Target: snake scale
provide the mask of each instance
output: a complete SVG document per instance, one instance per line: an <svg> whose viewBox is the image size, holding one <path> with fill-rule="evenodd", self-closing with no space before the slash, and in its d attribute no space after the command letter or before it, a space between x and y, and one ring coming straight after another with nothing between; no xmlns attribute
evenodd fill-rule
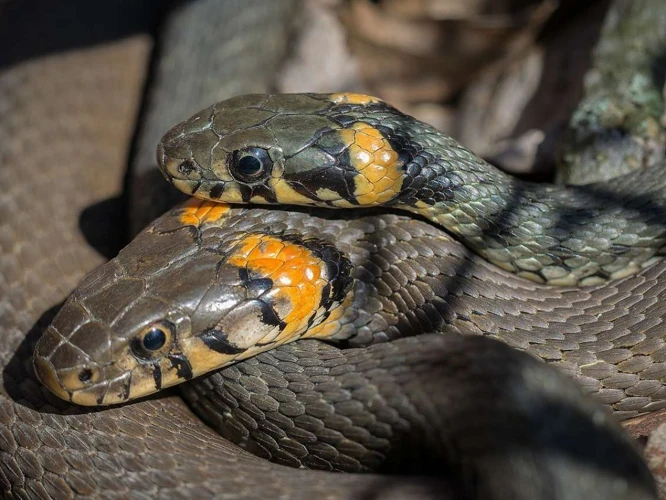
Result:
<svg viewBox="0 0 666 500"><path fill-rule="evenodd" d="M100 198L81 198L81 174L107 154L109 165L120 164L141 80L140 62L147 46L143 40L73 54L62 63L80 97L84 89L95 95L104 81L109 95L133 96L134 100L92 100L76 114L66 99L45 110L64 121L53 141L63 149L20 147L2 155L14 161L23 181L13 178L4 189L17 195L3 198L9 231L3 235L3 247L14 249L1 271L6 283L15 285L4 298L3 333L7 339L2 400L2 488L15 497L128 496L139 498L150 496L305 497L460 497L460 488L480 498L609 498L651 498L653 494L647 472L616 425L548 367L490 340L470 337L426 335L345 351L313 342L285 346L184 386L185 396L205 411L216 405L239 403L227 413L242 435L248 428L261 445L252 451L275 453L285 464L302 454L295 443L308 443L308 432L316 435L316 422L300 419L303 427L289 435L290 453L279 455L265 434L270 420L253 429L252 420L269 414L282 419L300 405L313 408L311 416L339 404L339 420L353 430L372 417L339 397L385 401L384 421L374 427L385 434L394 423L395 445L359 438L368 448L335 455L325 445L318 446L328 462L302 460L315 468L363 470L382 458L393 472L408 470L405 463L421 453L451 460L449 474L440 479L384 477L288 469L260 460L229 444L196 420L178 397L167 395L112 409L91 412L66 404L41 389L30 373L31 350L53 314L40 315L54 305L99 261L76 234L78 211L108 194L111 181L89 174L87 194L100 193ZM630 329L650 330L644 320L654 316L659 295L660 263L612 285L574 290L555 290L524 281L494 269L427 224L392 214L361 214L359 219L314 218L300 212L253 210L237 220L240 226L268 220L318 235L324 226L351 250L357 239L357 262L375 246L393 244L396 251L412 238L432 238L431 248L423 248L424 264L435 255L452 274L440 278L448 284L451 327L465 332L480 326L465 320L466 301L475 296L492 311L519 311L505 283L511 282L522 300L538 297L525 308L535 312L546 303L551 316L518 326L543 333L543 340L530 349L537 353L570 332L588 335L590 308L602 315L601 332L639 344ZM32 106L49 74L61 75L64 68L47 62L13 67L3 75L8 95L15 95L16 109ZM627 377L604 377L602 381L586 373L581 379L628 415L660 402L659 389L625 397ZM103 128L89 137L94 158L81 153L80 126L68 127L67 117L99 114L110 119L81 122ZM5 128L11 146L48 136L18 123ZM519 319L512 313L496 315L508 328L498 330L510 344ZM488 297L490 286L474 276L496 277L503 301L500 308ZM43 162L68 165L53 178L37 175ZM486 398L467 397L460 376L487 392ZM27 204L21 188L42 194L42 209ZM488 415L505 408L507 417L483 423L470 415ZM365 333L391 336L392 330L379 320ZM290 385L280 388L280 373L297 373ZM26 262L32 274L20 277L11 268ZM365 392L350 392L350 387L375 387L381 399ZM136 71L128 71L118 53L134 58ZM524 431L536 423L534 442L523 442ZM563 437L571 428L582 429L574 444ZM558 363L574 372L578 360L565 359ZM55 183L74 189L71 195L51 189ZM629 373L649 380L650 369L634 370ZM412 441L431 445L421 452L409 448ZM24 227L41 227L37 242ZM285 390L295 391L297 400L282 400ZM504 422L506 432L484 433ZM636 320L623 322L630 304ZM457 455L468 458L470 464L456 464ZM458 387L462 392L443 395L449 387ZM91 77L79 79L82 66ZM114 71L113 62L123 65L123 71ZM210 400L211 389L222 397ZM397 416L388 410L403 407ZM319 384L320 392L306 389ZM476 355L487 361L480 367ZM277 411L268 407L277 400Z"/></svg>

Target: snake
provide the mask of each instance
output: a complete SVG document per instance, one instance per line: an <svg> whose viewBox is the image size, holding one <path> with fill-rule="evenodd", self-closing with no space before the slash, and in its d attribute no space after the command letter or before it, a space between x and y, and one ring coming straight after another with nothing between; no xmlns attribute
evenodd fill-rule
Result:
<svg viewBox="0 0 666 500"><path fill-rule="evenodd" d="M294 204L336 207L395 207L415 213L443 226L471 249L499 267L526 278L553 285L591 285L630 275L653 262L666 242L663 193L665 171L663 163L599 185L564 187L518 181L486 163L449 137L370 96L343 93L330 95L250 95L231 99L205 109L174 128L159 142L158 162L166 178L185 193L210 200L234 203ZM640 186L632 193L626 186Z"/></svg>
<svg viewBox="0 0 666 500"><path fill-rule="evenodd" d="M231 392L243 402L234 416L250 428L248 419L268 415L271 399L279 404L273 418L291 414L298 405L312 404L314 420L293 418L306 427L290 434L291 455L280 455L284 462L298 454L294 442L309 442L304 430L316 435L316 412L326 411L325 405L314 400L306 385L318 383L329 407L340 403L340 420L351 419L352 427L372 418L340 400L335 389L336 383L347 383L340 394L349 396L350 383L364 387L360 379L365 376L387 401L383 419L393 418L404 430L406 420L417 425L426 413L436 418L452 414L461 425L470 423L475 431L451 428L451 420L443 417L444 429L426 428L436 449L440 444L435 437L446 431L455 437L454 456L462 450L481 458L475 462L475 493L484 498L561 496L570 498L573 483L587 496L654 497L646 469L614 422L548 367L486 338L421 335L363 349L338 350L311 341L284 346L237 364L208 378L193 379L182 387L203 407L214 403L205 401L211 385ZM433 483L424 478L385 478L359 474L332 475L321 472L288 469L264 462L227 443L197 421L176 396L166 396L102 411L87 411L61 401L41 391L25 366L36 337L47 321L38 321L5 370L2 404L2 488L10 496L72 497L90 495L112 497L179 496L294 497L365 497L385 494L459 497L460 480ZM357 241L356 260L378 246L369 235L379 235L399 253L414 237L433 242L420 248L423 266L436 254L467 264L469 283L460 284L459 291L482 282L474 280L474 268L485 276L496 272L502 284L515 279L476 258L427 224L392 214L371 215L354 221L293 211L228 210L195 202L171 212L151 226L121 255L148 271L152 260L139 243L162 232L167 239L196 234L193 228L216 230L216 223L237 224L245 235L252 225L298 227L321 238L324 225L347 248L349 263L354 259L352 248ZM19 302L10 303L10 310L39 310L55 292L44 284L59 283L60 293L77 282L85 252L65 257L52 253L52 247L68 251L67 241L75 234L70 216L55 219L61 226L53 226L52 212L46 210L31 218L44 228L44 266L36 268L40 281L15 281L43 297L24 306ZM489 380L498 380L496 398L466 398L463 393L448 399L430 397L446 386L460 386L454 381L464 373L466 380L478 365L471 353L482 353L489 366L477 371L481 388L487 389ZM488 443L478 442L479 430L468 416L489 414L506 404L512 418L507 419L507 441L497 443L498 436L486 436ZM339 263L346 259L325 241L291 239L287 242L311 253L320 269L328 275L330 266L321 263L333 256ZM118 76L132 75L125 71L112 71L117 52L92 54L100 59L100 79L86 82L91 90L102 82L111 82L109 89L117 90ZM525 412L539 423L549 419L559 423L545 433L534 432L540 447L531 450L515 433L526 428ZM33 81L38 89L49 69L59 75L63 68L55 66L26 65L22 79L7 78L8 85ZM32 320L27 316L3 316L3 329L8 325L10 354ZM598 310L615 309L612 294L607 287L603 293L573 291L564 301L601 302L610 296L609 304L597 304ZM622 281L624 287L650 287L658 276L658 264ZM129 123L132 112L114 101L97 101L105 116ZM586 422L595 422L575 444L567 443L560 433ZM388 335L400 329L386 327L377 316L371 328L365 330L371 337ZM552 293L555 300L561 292L515 278L516 290L525 285L530 292ZM116 260L87 278L88 285L105 278L123 260ZM61 143L81 145L76 130L62 129ZM265 432L272 422L268 419L255 433L265 450L271 448ZM14 234L19 234L24 220L19 214L31 214L31 207L21 207L13 221ZM126 91L137 97L139 75L123 83ZM580 449L580 442L606 452L591 457ZM118 146L127 136L116 130L116 142L104 150L122 152ZM303 401L281 400L287 390L302 393ZM280 387L280 373L295 374L291 385ZM51 178L39 177L43 194L51 192ZM440 370L434 378L417 368L427 364ZM453 313L452 327L468 323L463 314ZM82 60L74 56L66 74L74 75ZM52 112L72 116L67 100ZM62 201L77 199L56 194L54 205L72 208ZM345 456L333 462L338 469L355 463ZM13 246L19 254L37 247L33 244ZM78 291L94 302L94 290L83 287ZM361 390L353 394L356 401L373 396ZM96 58L80 55L89 71ZM113 120L96 121L97 127L117 126ZM34 180L29 168L23 179L27 187ZM86 170L85 157L80 170L70 169L72 177ZM153 265L166 250L159 244ZM16 276L3 267L3 277L16 280ZM507 484L506 477L514 477L522 472L522 479ZM362 456L350 449L349 439L343 439L351 456ZM450 357L461 362L448 365L440 359ZM448 281L451 291L456 286L455 273ZM505 311L516 301L506 296ZM427 381L435 386L418 389L419 384ZM262 392L261 381L269 381L269 388ZM528 393L533 404L521 405ZM119 154L111 155L111 162L120 163ZM72 156L69 149L63 150L63 160ZM61 320L67 320L67 306L60 314ZM386 433L386 421L375 425ZM143 257L137 261L131 258L136 251ZM15 301L28 294L11 294ZM60 150L49 151L49 161ZM653 306L652 295L643 306ZM77 368L78 383L85 381ZM10 200L25 200L21 193ZM405 443L415 438L406 432ZM186 363L175 360L181 371ZM157 383L154 369L149 380ZM370 271L378 264L366 263ZM466 294L454 291L452 298ZM368 459L378 459L375 450ZM132 50L122 45L115 50ZM542 464L536 471L530 464Z"/></svg>
<svg viewBox="0 0 666 500"><path fill-rule="evenodd" d="M352 269L362 263L344 243L342 235L318 222L319 233L301 230L302 222L273 220L265 226L252 221L252 214L235 215L229 205L194 201L143 233L116 258L82 283L37 345L35 367L42 381L59 396L79 404L100 405L135 399L300 338L346 340L357 345L372 343L382 336L408 336L408 329L437 334L453 323L442 300L446 296L444 263L428 268L416 256L426 257L425 249L401 256L389 241L378 244L383 265L352 276ZM655 258L666 237L659 195L664 191L661 164L599 186L561 187L514 182L441 133L374 98L359 94L306 95L241 95L208 108L170 130L158 145L158 164L169 180L180 189L211 201L355 207L394 206L412 211L440 224L496 266L550 285L588 285L634 273ZM479 308L458 320L472 323L485 333L483 320L492 323L492 313ZM568 352L589 349L554 346L547 359L566 359ZM602 356L592 361L597 369L622 371ZM518 332L516 341L528 345L534 334ZM630 199L622 186L642 186ZM500 217L512 199L516 206L510 216ZM611 194L628 202L620 206L610 203ZM424 231L414 244L429 242ZM658 359L658 349L643 354ZM651 379L637 375L635 384ZM142 251L156 258L140 258Z"/></svg>

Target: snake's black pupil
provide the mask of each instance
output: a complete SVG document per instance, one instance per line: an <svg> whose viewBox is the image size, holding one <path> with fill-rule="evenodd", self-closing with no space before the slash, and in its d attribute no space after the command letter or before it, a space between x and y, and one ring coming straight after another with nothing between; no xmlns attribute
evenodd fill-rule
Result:
<svg viewBox="0 0 666 500"><path fill-rule="evenodd" d="M248 176L252 176L257 174L262 171L262 162L257 158L253 156L247 155L240 158L237 165L238 172L244 175Z"/></svg>
<svg viewBox="0 0 666 500"><path fill-rule="evenodd" d="M251 146L246 148L234 151L230 158L229 168L231 173L236 179L242 183L249 183L253 184L261 181L270 175L273 163L267 150L263 148Z"/></svg>
<svg viewBox="0 0 666 500"><path fill-rule="evenodd" d="M166 340L166 335L161 329L157 328L153 328L147 332L142 341L143 347L147 350L152 351L160 349L165 344Z"/></svg>

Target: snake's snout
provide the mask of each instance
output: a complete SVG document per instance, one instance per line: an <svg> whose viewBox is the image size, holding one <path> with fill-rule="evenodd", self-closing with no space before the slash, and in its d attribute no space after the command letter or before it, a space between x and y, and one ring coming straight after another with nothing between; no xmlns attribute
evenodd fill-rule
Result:
<svg viewBox="0 0 666 500"><path fill-rule="evenodd" d="M211 167L211 149L219 141L219 137L212 129L211 119L212 109L207 109L202 111L168 131L161 139L157 148L157 162L161 171L168 181L186 183L181 185L183 190L189 191L188 187L197 183L206 177L204 171L209 171Z"/></svg>
<svg viewBox="0 0 666 500"><path fill-rule="evenodd" d="M100 325L93 323L85 323L82 327L75 329L69 336L61 334L57 327L51 324L37 344L34 356L34 368L37 376L44 385L52 392L61 398L85 405L95 405L104 399L108 383L103 382L109 375L102 365L84 351L85 347L91 347L100 337L106 333ZM103 351L98 348L91 351L101 359L108 358ZM67 304L63 309L67 309L71 305Z"/></svg>
<svg viewBox="0 0 666 500"><path fill-rule="evenodd" d="M160 170L167 180L171 182L188 180L193 181L197 181L201 179L202 175L202 169L196 160L185 152L185 153L178 152L178 139L173 140L164 139L158 144L157 151L157 162Z"/></svg>

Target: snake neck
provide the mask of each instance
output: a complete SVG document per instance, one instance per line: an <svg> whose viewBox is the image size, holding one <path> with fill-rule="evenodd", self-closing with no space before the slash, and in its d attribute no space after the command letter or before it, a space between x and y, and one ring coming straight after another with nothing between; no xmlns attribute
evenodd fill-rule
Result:
<svg viewBox="0 0 666 500"><path fill-rule="evenodd" d="M405 179L399 195L391 205L421 215L442 226L477 253L504 269L535 281L556 285L591 285L631 275L655 261L655 257L666 243L665 170L662 165L633 173L608 183L574 187L530 183L513 178L485 162L450 138L412 118L396 124L389 138L403 152ZM388 128L386 119L381 126Z"/></svg>

